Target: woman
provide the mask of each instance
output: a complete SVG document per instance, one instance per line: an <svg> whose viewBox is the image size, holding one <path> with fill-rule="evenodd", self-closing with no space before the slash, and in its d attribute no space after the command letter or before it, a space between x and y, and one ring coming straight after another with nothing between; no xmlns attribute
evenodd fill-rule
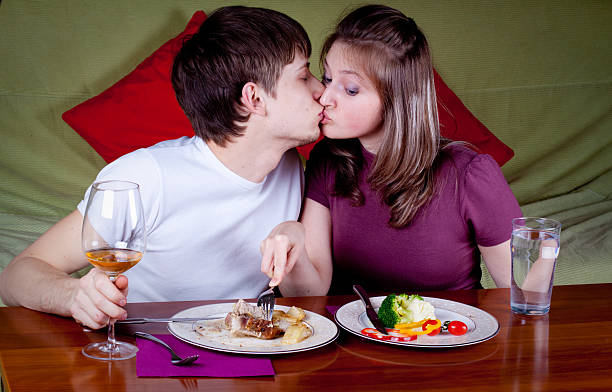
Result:
<svg viewBox="0 0 612 392"><path fill-rule="evenodd" d="M467 289L480 287L480 254L498 287L509 287L511 219L522 215L519 206L495 161L488 155L476 153L460 143L454 143L440 138L432 64L427 41L412 19L389 7L372 5L358 8L343 19L323 46L324 71L323 82L326 88L319 101L324 107L322 131L326 138L315 146L307 165L307 189L300 222L286 222L276 227L262 243L262 271L272 278L270 284L279 286L284 295L325 295L330 287L333 294L350 292L352 284L359 283L369 290L409 291Z"/></svg>

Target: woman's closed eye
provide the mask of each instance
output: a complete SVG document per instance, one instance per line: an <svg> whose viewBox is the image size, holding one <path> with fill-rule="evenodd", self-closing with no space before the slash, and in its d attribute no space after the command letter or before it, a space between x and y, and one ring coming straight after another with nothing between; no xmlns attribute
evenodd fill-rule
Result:
<svg viewBox="0 0 612 392"><path fill-rule="evenodd" d="M323 75L321 80L322 84L326 86L330 83L331 83L332 79L328 77L325 75Z"/></svg>

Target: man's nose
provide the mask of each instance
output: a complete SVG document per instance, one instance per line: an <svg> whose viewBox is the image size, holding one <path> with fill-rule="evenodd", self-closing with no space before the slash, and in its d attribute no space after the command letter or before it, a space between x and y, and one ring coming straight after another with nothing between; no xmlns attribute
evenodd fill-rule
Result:
<svg viewBox="0 0 612 392"><path fill-rule="evenodd" d="M313 96L315 100L319 100L321 97L325 89L324 85L319 81L315 78L314 79L314 85L315 83L313 90Z"/></svg>

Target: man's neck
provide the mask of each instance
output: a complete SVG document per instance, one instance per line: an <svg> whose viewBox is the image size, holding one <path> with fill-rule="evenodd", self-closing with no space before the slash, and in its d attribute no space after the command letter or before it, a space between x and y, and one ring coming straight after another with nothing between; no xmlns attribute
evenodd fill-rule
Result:
<svg viewBox="0 0 612 392"><path fill-rule="evenodd" d="M262 182L269 173L276 168L284 153L289 148L282 145L278 142L259 140L256 138L248 138L248 131L245 135L235 138L221 146L209 140L207 144L216 157L229 169L240 176L252 182L257 183Z"/></svg>

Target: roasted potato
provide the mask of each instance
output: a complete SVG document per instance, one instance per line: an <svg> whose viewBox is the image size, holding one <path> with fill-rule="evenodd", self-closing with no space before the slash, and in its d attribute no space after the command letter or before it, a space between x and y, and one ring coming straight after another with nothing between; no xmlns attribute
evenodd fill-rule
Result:
<svg viewBox="0 0 612 392"><path fill-rule="evenodd" d="M306 314L304 310L300 308L293 306L287 311L287 315L297 321L301 321L305 318Z"/></svg>
<svg viewBox="0 0 612 392"><path fill-rule="evenodd" d="M312 335L312 331L304 322L300 322L295 324L290 325L285 331L285 333L281 341L281 343L286 345L293 344L300 342Z"/></svg>

